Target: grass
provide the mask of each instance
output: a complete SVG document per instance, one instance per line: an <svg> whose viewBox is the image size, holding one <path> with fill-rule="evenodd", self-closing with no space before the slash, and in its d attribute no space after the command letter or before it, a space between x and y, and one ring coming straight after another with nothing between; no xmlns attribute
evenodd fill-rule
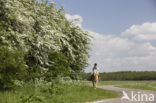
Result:
<svg viewBox="0 0 156 103"><path fill-rule="evenodd" d="M98 84L103 85L114 85L118 87L127 88L135 89L148 90L152 90L156 91L156 81L102 81Z"/></svg>
<svg viewBox="0 0 156 103"><path fill-rule="evenodd" d="M22 87L9 91L1 91L0 94L0 103L83 103L88 101L92 101L109 98L114 98L119 96L118 94L112 91L105 90L97 88L98 89L94 89L90 86L82 84L67 83L61 84L57 84L57 85L49 83L43 83L39 85L40 86L31 83L27 83L21 88Z"/></svg>
<svg viewBox="0 0 156 103"><path fill-rule="evenodd" d="M65 95L60 95L54 96L56 97L52 100L56 103L82 103L88 101L93 101L103 99L110 98L114 98L118 96L119 95L114 92L101 89L96 89L95 91L92 87L86 86L70 86L72 87L68 87L65 92Z"/></svg>

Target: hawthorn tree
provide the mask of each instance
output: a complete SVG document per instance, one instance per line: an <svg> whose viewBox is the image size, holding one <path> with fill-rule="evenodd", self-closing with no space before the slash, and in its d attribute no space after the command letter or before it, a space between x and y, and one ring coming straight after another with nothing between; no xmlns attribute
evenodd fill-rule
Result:
<svg viewBox="0 0 156 103"><path fill-rule="evenodd" d="M71 73L78 73L82 71L87 65L89 45L90 43L90 38L87 32L83 31L82 29L77 26L73 25L73 23L67 20L65 16L66 12L63 8L59 9L56 8L54 3L51 3L46 0L39 1L37 0L0 0L0 47L4 47L13 52L19 50L23 52L23 60L27 68L28 77L33 76L30 78L45 76L46 72L53 71L54 73L54 70L59 71L58 69L67 68L63 70L69 69ZM65 67L58 68L54 68L55 63L51 57L49 58L50 54L56 52L60 54L57 58L61 57L65 60L63 65L61 65ZM64 65L68 63L68 66ZM70 73L66 73L70 76Z"/></svg>

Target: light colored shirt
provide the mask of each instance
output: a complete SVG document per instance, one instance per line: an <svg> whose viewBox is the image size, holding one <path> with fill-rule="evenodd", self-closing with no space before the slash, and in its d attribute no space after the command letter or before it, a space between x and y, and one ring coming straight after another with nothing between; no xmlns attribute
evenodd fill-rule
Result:
<svg viewBox="0 0 156 103"><path fill-rule="evenodd" d="M99 75L99 70L98 69L94 69L93 72L94 75L97 74Z"/></svg>
<svg viewBox="0 0 156 103"><path fill-rule="evenodd" d="M99 70L97 66L94 66L93 69L93 73L94 75L97 74L99 75Z"/></svg>

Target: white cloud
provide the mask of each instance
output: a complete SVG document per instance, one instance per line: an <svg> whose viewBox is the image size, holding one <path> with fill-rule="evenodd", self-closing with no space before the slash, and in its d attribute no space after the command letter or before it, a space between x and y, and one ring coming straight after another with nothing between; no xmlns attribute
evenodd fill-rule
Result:
<svg viewBox="0 0 156 103"><path fill-rule="evenodd" d="M99 67L101 72L119 71L128 70L153 70L156 68L156 64L154 63L156 56L156 49L152 44L148 42L140 43L139 44L132 40L130 40L127 38L122 38L118 36L110 35L106 35L100 34L93 32L89 31L89 34L94 38L92 41L93 45L92 46L92 51L90 51L91 57L89 58L89 62L90 66L86 69L87 73L89 71L91 71L92 67L95 62L98 63Z"/></svg>
<svg viewBox="0 0 156 103"><path fill-rule="evenodd" d="M82 25L83 19L80 15L73 15L67 14L65 15L68 20L72 22L75 26L79 26L81 29Z"/></svg>
<svg viewBox="0 0 156 103"><path fill-rule="evenodd" d="M133 25L128 29L121 34L127 36L132 36L132 38L135 38L133 39L141 41L144 40L156 40L156 22L152 22L154 23L146 22L148 23L145 23L141 25Z"/></svg>
<svg viewBox="0 0 156 103"><path fill-rule="evenodd" d="M156 53L156 49L153 45L152 46L150 42L144 42L146 43L136 44L134 47L134 48L129 51L129 55L132 56L139 56L137 57L146 56L150 56L148 55L152 56L153 54L153 57Z"/></svg>
<svg viewBox="0 0 156 103"><path fill-rule="evenodd" d="M90 65L86 68L85 72L90 72L92 69L94 63L97 63L99 67L101 72L121 71L132 70L138 71L147 70L156 70L156 62L155 64L156 58L156 48L151 41L152 40L156 40L156 23L145 23L141 25L134 25L130 27L130 28L126 30L120 35L102 34L97 33L90 30L87 30L92 37L93 37L92 42L92 47L91 45L92 50L88 52L91 55L89 59L89 63ZM73 22L74 24L80 27L82 27L82 22L83 20L81 16L77 15L71 15L67 14L66 17L68 20L72 21L78 18L81 20L78 22ZM129 38L129 36L132 36L133 39ZM124 35L124 37L122 36L121 35Z"/></svg>
<svg viewBox="0 0 156 103"><path fill-rule="evenodd" d="M93 43L92 50L95 52L93 53L100 54L98 55L105 53L103 54L107 54L108 57L109 55L112 56L118 54L122 51L126 51L130 49L130 48L135 44L127 39L124 39L116 36L110 35L104 35L89 31L89 34L93 37L92 42Z"/></svg>

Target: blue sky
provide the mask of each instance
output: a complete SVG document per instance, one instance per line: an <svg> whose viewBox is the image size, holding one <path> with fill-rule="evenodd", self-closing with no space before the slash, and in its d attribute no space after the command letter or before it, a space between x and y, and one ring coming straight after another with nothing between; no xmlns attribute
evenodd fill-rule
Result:
<svg viewBox="0 0 156 103"><path fill-rule="evenodd" d="M59 8L62 4L67 12L66 17L67 19L72 21L77 18L81 20L77 22L73 22L73 24L80 27L84 30L87 30L93 38L91 41L92 43L91 48L93 49L89 52L90 56L89 61L89 66L84 70L87 72L91 72L94 63L97 63L101 72L124 71L156 71L156 62L155 64L156 58L156 0L51 0L55 2L58 8Z"/></svg>
<svg viewBox="0 0 156 103"><path fill-rule="evenodd" d="M127 28L134 24L141 24L145 22L152 22L156 21L156 8L154 2L154 0L52 0L57 4L58 8L60 5L63 5L66 11L71 14L77 14L83 17L83 26L84 28L92 30L99 33L106 34L119 34L125 30Z"/></svg>

